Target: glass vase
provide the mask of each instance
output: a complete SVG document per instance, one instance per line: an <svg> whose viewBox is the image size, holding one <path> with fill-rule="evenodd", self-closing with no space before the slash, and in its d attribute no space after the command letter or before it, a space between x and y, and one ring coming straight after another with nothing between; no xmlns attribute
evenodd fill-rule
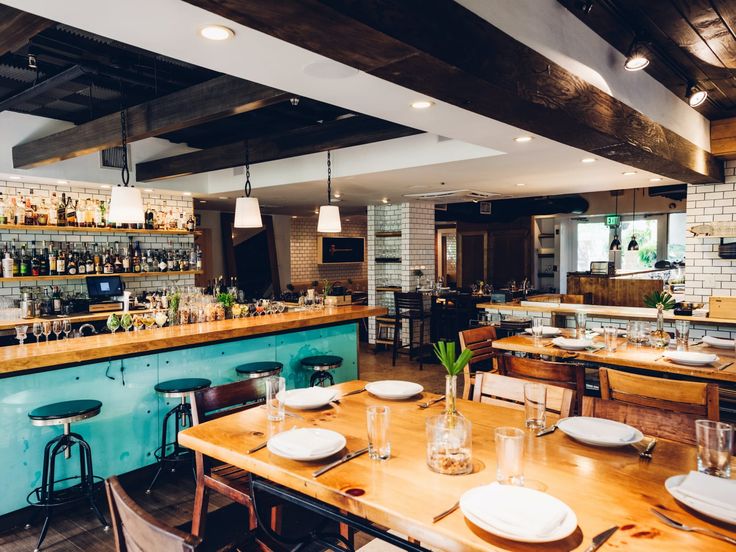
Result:
<svg viewBox="0 0 736 552"><path fill-rule="evenodd" d="M665 348L669 345L670 339L669 333L664 330L664 321L663 306L661 303L657 305L657 316L656 329L649 334L649 345L656 348Z"/></svg>
<svg viewBox="0 0 736 552"><path fill-rule="evenodd" d="M446 375L445 396L445 408L444 415L449 416L455 416L460 415L456 408L457 392L457 375Z"/></svg>
<svg viewBox="0 0 736 552"><path fill-rule="evenodd" d="M472 428L470 420L457 415L442 414L426 419L427 455L427 463L429 468L437 473L453 475L472 473Z"/></svg>

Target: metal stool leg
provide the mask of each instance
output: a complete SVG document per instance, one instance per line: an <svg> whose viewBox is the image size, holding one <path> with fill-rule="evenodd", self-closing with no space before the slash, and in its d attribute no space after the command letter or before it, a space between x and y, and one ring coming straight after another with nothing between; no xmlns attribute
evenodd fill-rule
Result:
<svg viewBox="0 0 736 552"><path fill-rule="evenodd" d="M45 499L43 503L47 505L44 508L45 518L37 544L34 552L40 550L47 533L52 515L53 509L50 505L53 501L55 477L55 459L64 446L68 447L68 434L65 434L51 441L45 449L44 465L47 469L43 476L45 480L42 484L41 496ZM45 456L49 452L49 458ZM49 447L50 443L54 446Z"/></svg>
<svg viewBox="0 0 736 552"><path fill-rule="evenodd" d="M170 410L165 415L163 421L160 454L158 461L158 467L154 477L145 492L149 496L164 467L164 458L166 454L167 442L167 428L170 417L175 413L178 415L178 406Z"/></svg>
<svg viewBox="0 0 736 552"><path fill-rule="evenodd" d="M91 508L106 531L109 529L109 524L97 505L94 496L94 473L92 461L91 449L88 443L78 435L77 437L80 450L80 456L85 458L84 463L86 463L86 480L85 484L86 488L86 492L89 502Z"/></svg>

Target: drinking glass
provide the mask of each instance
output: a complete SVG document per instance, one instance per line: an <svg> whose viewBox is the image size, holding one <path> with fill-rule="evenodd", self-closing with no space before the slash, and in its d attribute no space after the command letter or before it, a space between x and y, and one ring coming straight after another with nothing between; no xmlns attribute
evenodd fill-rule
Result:
<svg viewBox="0 0 736 552"><path fill-rule="evenodd" d="M587 313L584 311L575 311L576 336L577 338L582 339L585 337L586 326L587 322Z"/></svg>
<svg viewBox="0 0 736 552"><path fill-rule="evenodd" d="M127 333L132 326L133 324L133 320L132 316L128 313L124 313L120 321L120 325L124 330Z"/></svg>
<svg viewBox="0 0 736 552"><path fill-rule="evenodd" d="M676 346L678 351L688 350L690 322L686 320L675 320L675 328Z"/></svg>
<svg viewBox="0 0 736 552"><path fill-rule="evenodd" d="M606 350L609 354L613 353L617 350L618 338L618 328L615 326L604 326L604 338L605 342Z"/></svg>
<svg viewBox="0 0 736 552"><path fill-rule="evenodd" d="M266 394L267 416L268 420L273 421L283 421L285 418L284 401L282 399L285 392L285 378L277 376L269 376L266 380Z"/></svg>
<svg viewBox="0 0 736 552"><path fill-rule="evenodd" d="M157 311L155 314L155 320L156 324L160 327L162 327L166 324L167 320L167 315L165 311Z"/></svg>
<svg viewBox="0 0 736 552"><path fill-rule="evenodd" d="M497 462L497 481L503 484L517 485L522 486L524 482L523 467L523 454L525 433L520 429L513 427L500 427L495 430L495 438Z"/></svg>
<svg viewBox="0 0 736 552"><path fill-rule="evenodd" d="M698 471L706 474L729 479L731 472L731 454L734 430L731 424L706 420L696 420L697 466Z"/></svg>
<svg viewBox="0 0 736 552"><path fill-rule="evenodd" d="M17 326L15 327L16 333L16 338L19 342L20 345L23 345L25 340L27 336L27 330L28 326L26 325L20 325L22 326Z"/></svg>
<svg viewBox="0 0 736 552"><path fill-rule="evenodd" d="M524 386L524 399L526 418L526 427L530 429L544 429L546 420L546 405L547 389L544 384L536 383L526 383Z"/></svg>
<svg viewBox="0 0 736 552"><path fill-rule="evenodd" d="M72 327L71 320L67 319L64 319L62 323L62 329L65 335L65 339L69 339L69 333L71 333Z"/></svg>
<svg viewBox="0 0 736 552"><path fill-rule="evenodd" d="M33 323L32 332L33 334L36 339L36 343L38 344L42 333L42 326L41 322L35 322Z"/></svg>
<svg viewBox="0 0 736 552"><path fill-rule="evenodd" d="M42 324L42 332L44 336L47 343L48 343L48 338L52 331L51 326L51 322L47 321L43 321Z"/></svg>
<svg viewBox="0 0 736 552"><path fill-rule="evenodd" d="M108 317L106 323L107 327L111 332L114 336L115 331L120 327L120 320L116 314L112 313Z"/></svg>
<svg viewBox="0 0 736 552"><path fill-rule="evenodd" d="M539 341L543 334L543 323L545 321L541 318L532 318L532 334L535 340L535 341Z"/></svg>
<svg viewBox="0 0 736 552"><path fill-rule="evenodd" d="M374 460L386 460L390 458L391 448L389 436L390 412L390 408L386 406L369 406L367 409L367 428L369 444L369 457Z"/></svg>
<svg viewBox="0 0 736 552"><path fill-rule="evenodd" d="M62 324L61 320L54 320L52 324L52 330L56 337L57 342L59 339L59 335L61 334L62 330Z"/></svg>
<svg viewBox="0 0 736 552"><path fill-rule="evenodd" d="M459 416L448 416L444 414L430 417L425 422L427 442L427 464L430 469L438 473L454 475L471 473L473 469L472 460L472 426L469 419Z"/></svg>

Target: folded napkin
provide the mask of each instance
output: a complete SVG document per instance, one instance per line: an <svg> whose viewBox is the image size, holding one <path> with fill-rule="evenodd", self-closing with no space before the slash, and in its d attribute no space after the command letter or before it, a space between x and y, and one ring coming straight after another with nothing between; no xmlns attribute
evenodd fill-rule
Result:
<svg viewBox="0 0 736 552"><path fill-rule="evenodd" d="M593 345L593 341L589 339L580 339L570 338L558 337L552 340L553 344L561 348L584 348L589 347Z"/></svg>
<svg viewBox="0 0 736 552"><path fill-rule="evenodd" d="M522 537L544 538L559 528L566 518L568 511L560 502L549 495L521 487L493 483L485 488L483 493L474 493L470 496L465 505L470 513L481 521L507 534Z"/></svg>
<svg viewBox="0 0 736 552"><path fill-rule="evenodd" d="M564 425L564 432L568 433L574 436L578 435L583 438L601 441L613 441L628 442L634 437L635 433L631 428L601 419L579 417L569 419L572 420Z"/></svg>
<svg viewBox="0 0 736 552"><path fill-rule="evenodd" d="M307 429L284 431L272 438L272 444L278 451L291 456L307 457L325 454L333 450L336 445L335 433L329 433Z"/></svg>
<svg viewBox="0 0 736 552"><path fill-rule="evenodd" d="M695 471L691 471L679 486L674 489L675 492L684 496L723 510L731 517L736 518L736 481L713 476Z"/></svg>
<svg viewBox="0 0 736 552"><path fill-rule="evenodd" d="M605 348L605 344L603 343L594 343L588 347L586 347L586 350L589 351L594 352L599 350Z"/></svg>

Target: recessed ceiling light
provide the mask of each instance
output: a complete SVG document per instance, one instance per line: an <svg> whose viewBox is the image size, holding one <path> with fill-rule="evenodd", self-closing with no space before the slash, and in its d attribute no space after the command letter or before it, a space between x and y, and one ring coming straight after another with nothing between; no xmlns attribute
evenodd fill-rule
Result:
<svg viewBox="0 0 736 552"><path fill-rule="evenodd" d="M631 176L637 174L637 172L635 171L626 171L621 173L623 174L621 175L627 176Z"/></svg>
<svg viewBox="0 0 736 552"><path fill-rule="evenodd" d="M350 222L351 219L349 218L344 219L347 221L345 222Z"/></svg>
<svg viewBox="0 0 736 552"><path fill-rule="evenodd" d="M8 177L12 180L21 180L21 177L19 176L15 176L16 175Z"/></svg>
<svg viewBox="0 0 736 552"><path fill-rule="evenodd" d="M529 142L534 138L530 136L520 136L515 138L514 137L514 141L518 143L522 143Z"/></svg>
<svg viewBox="0 0 736 552"><path fill-rule="evenodd" d="M147 188L142 191L146 192L153 192L153 189Z"/></svg>
<svg viewBox="0 0 736 552"><path fill-rule="evenodd" d="M223 200L227 200L228 198L224 196L219 196L218 199Z"/></svg>
<svg viewBox="0 0 736 552"><path fill-rule="evenodd" d="M419 101L414 101L411 105L412 108L420 110L424 109L428 109L434 105L434 102L427 100L417 100Z"/></svg>
<svg viewBox="0 0 736 552"><path fill-rule="evenodd" d="M588 158L584 158L580 161L583 163L588 164L596 162L596 160L595 158L587 157Z"/></svg>
<svg viewBox="0 0 736 552"><path fill-rule="evenodd" d="M184 196L191 196L192 194L193 193L189 192L186 191L181 194Z"/></svg>
<svg viewBox="0 0 736 552"><path fill-rule="evenodd" d="M314 211L314 214L319 214L319 210L317 207Z"/></svg>
<svg viewBox="0 0 736 552"><path fill-rule="evenodd" d="M518 187L522 187L526 185L525 183L517 183L516 186Z"/></svg>
<svg viewBox="0 0 736 552"><path fill-rule="evenodd" d="M387 204L389 201L389 199L387 198L382 198L381 202L385 204Z"/></svg>
<svg viewBox="0 0 736 552"><path fill-rule="evenodd" d="M646 68L649 64L648 53L646 47L635 39L632 43L628 51L624 67L628 71L638 71Z"/></svg>
<svg viewBox="0 0 736 552"><path fill-rule="evenodd" d="M217 41L221 41L226 40L234 36L234 32L230 28L220 25L208 25L201 28L199 32L200 36L209 40Z"/></svg>
<svg viewBox="0 0 736 552"><path fill-rule="evenodd" d="M696 107L702 104L706 99L708 95L707 91L701 88L695 84L689 83L686 90L686 98L688 102L691 107Z"/></svg>
<svg viewBox="0 0 736 552"><path fill-rule="evenodd" d="M650 180L648 181L652 182L658 182L662 181L662 178L660 177L656 177L648 179Z"/></svg>
<svg viewBox="0 0 736 552"><path fill-rule="evenodd" d="M112 187L111 186L106 184L103 184L99 186L104 189L108 189Z"/></svg>
<svg viewBox="0 0 736 552"><path fill-rule="evenodd" d="M341 196L342 195L338 192L336 192L333 194L333 198L335 198L339 199Z"/></svg>
<svg viewBox="0 0 736 552"><path fill-rule="evenodd" d="M57 184L68 184L68 181L66 180L57 180Z"/></svg>
<svg viewBox="0 0 736 552"><path fill-rule="evenodd" d="M294 215L290 218L295 219L299 218L297 217L299 216Z"/></svg>
<svg viewBox="0 0 736 552"><path fill-rule="evenodd" d="M199 200L199 203L202 204L206 204L207 202L207 200Z"/></svg>

